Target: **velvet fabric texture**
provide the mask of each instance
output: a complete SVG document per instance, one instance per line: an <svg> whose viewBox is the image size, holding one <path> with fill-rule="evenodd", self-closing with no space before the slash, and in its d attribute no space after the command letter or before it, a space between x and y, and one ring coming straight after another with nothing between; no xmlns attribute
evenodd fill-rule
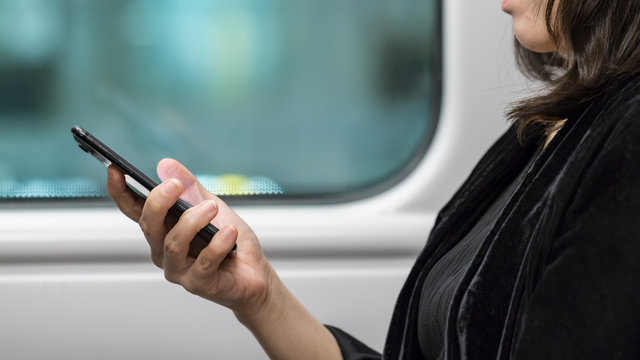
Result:
<svg viewBox="0 0 640 360"><path fill-rule="evenodd" d="M442 359L640 359L640 76L635 76L610 83L580 105L541 154L511 198L473 260L454 298L447 323ZM461 187L440 212L425 247L418 257L401 291L393 313L382 359L423 359L417 338L417 311L421 286L428 269L466 234L502 190L514 179L543 140L539 126L530 126L521 145L512 127L489 149ZM338 341L345 359L380 359L381 356L342 331L329 327Z"/></svg>

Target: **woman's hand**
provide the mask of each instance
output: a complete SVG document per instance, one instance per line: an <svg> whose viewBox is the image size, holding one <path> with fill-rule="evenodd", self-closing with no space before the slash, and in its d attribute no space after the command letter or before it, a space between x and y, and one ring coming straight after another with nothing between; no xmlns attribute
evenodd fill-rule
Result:
<svg viewBox="0 0 640 360"><path fill-rule="evenodd" d="M164 159L158 164L157 173L164 182L151 191L146 200L127 187L123 174L114 166L109 166L107 188L109 193L123 213L139 224L150 246L152 262L164 270L165 277L170 281L181 285L188 291L232 309L237 318L254 334L269 356L274 359L341 359L340 350L335 339L327 329L305 309L284 285L264 256L255 233L237 214L220 199L206 191L190 172L176 160ZM194 236L210 222L221 229L195 259L188 256L189 245ZM167 219L167 213L179 197L195 206L186 211L177 222ZM237 242L237 253L229 254L233 246Z"/></svg>
<svg viewBox="0 0 640 360"><path fill-rule="evenodd" d="M146 200L127 187L123 174L114 165L108 168L107 190L123 213L139 224L151 248L151 257L154 264L163 269L167 280L181 285L188 291L227 307L239 313L248 314L258 311L266 305L270 297L270 289L273 282L278 281L273 270L265 258L255 233L232 209L216 196L208 192L184 166L172 159L163 159L157 166L158 175L164 182L153 189ZM210 222L221 229L195 259L187 255L190 242L199 230ZM167 218L167 212L179 197L195 206L185 212L175 224ZM229 254L235 243L237 243L237 252Z"/></svg>

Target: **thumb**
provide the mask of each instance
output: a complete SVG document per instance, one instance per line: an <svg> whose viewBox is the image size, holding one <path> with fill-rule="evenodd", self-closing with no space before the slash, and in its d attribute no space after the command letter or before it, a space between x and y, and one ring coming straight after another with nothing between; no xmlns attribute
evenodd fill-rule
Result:
<svg viewBox="0 0 640 360"><path fill-rule="evenodd" d="M189 170L179 162L173 159L165 158L160 161L157 166L157 173L162 182L170 178L174 178L180 181L184 186L184 191L180 197L192 205L196 205L204 200L203 194L207 193L206 191Z"/></svg>

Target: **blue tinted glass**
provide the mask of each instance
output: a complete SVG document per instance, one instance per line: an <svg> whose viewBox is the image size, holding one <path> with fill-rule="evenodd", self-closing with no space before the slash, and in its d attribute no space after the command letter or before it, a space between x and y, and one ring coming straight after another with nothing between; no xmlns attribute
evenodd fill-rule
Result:
<svg viewBox="0 0 640 360"><path fill-rule="evenodd" d="M104 197L105 170L97 161L78 150L68 130L75 124L84 127L145 172L155 176L155 165L162 157L173 157L184 163L214 191L223 194L266 194L282 196L317 196L358 190L383 182L401 171L423 151L434 125L437 94L438 19L436 0L126 0L0 0L0 198Z"/></svg>

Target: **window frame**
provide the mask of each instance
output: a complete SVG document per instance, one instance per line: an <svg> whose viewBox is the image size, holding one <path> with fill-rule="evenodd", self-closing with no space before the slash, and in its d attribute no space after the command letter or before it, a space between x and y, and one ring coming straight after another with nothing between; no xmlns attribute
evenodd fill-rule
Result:
<svg viewBox="0 0 640 360"><path fill-rule="evenodd" d="M253 195L219 196L225 201L233 205L259 205L263 206L313 204L342 204L369 198L393 188L415 170L427 153L431 145L440 122L443 92L442 74L443 70L443 0L433 0L436 13L433 38L434 42L433 57L430 64L430 91L432 98L430 104L430 112L426 114L424 121L428 121L424 136L410 159L402 163L392 172L382 179L363 185L359 188L336 192L297 194ZM112 206L112 201L107 197L74 197L70 198L0 198L0 209L17 208L43 208L108 207Z"/></svg>

